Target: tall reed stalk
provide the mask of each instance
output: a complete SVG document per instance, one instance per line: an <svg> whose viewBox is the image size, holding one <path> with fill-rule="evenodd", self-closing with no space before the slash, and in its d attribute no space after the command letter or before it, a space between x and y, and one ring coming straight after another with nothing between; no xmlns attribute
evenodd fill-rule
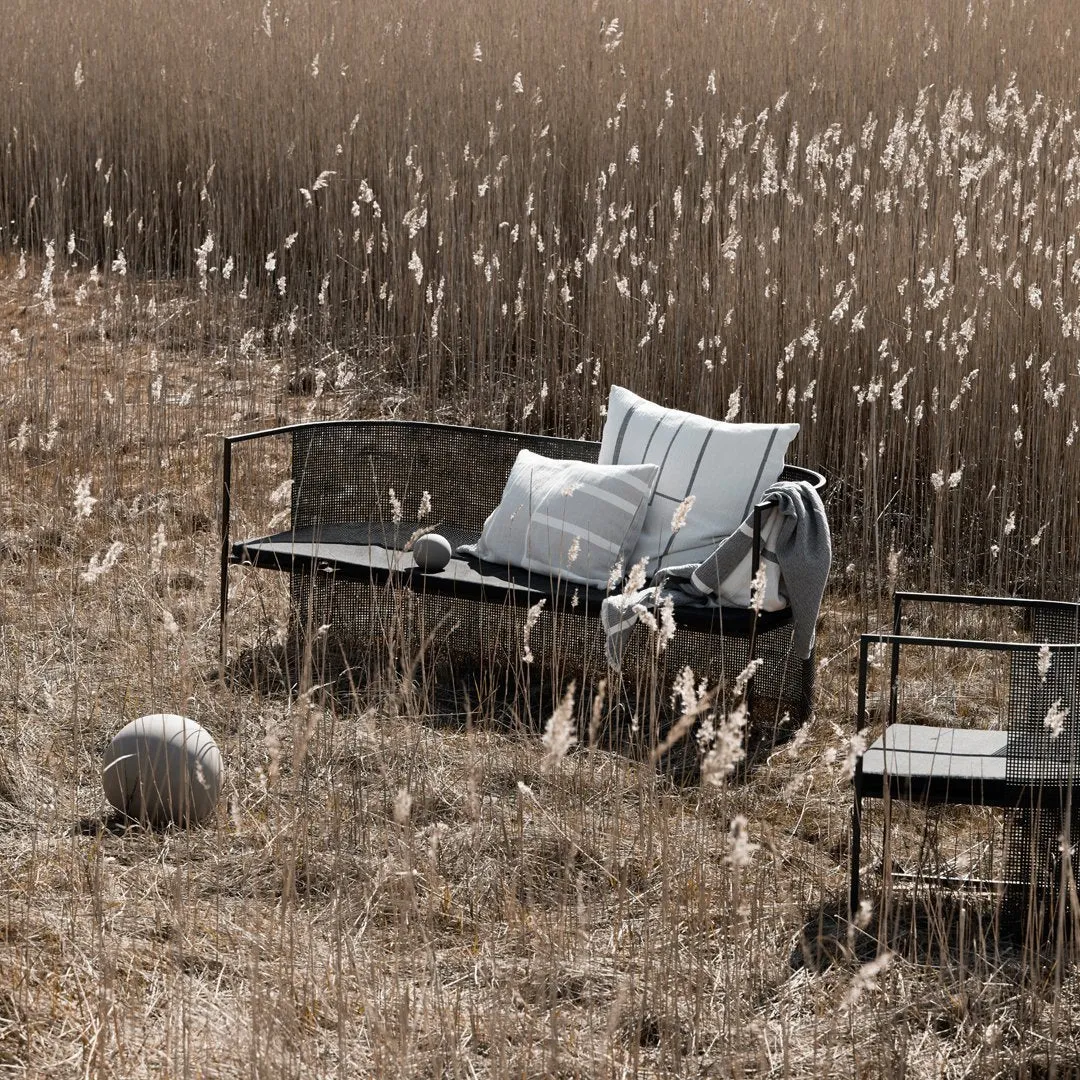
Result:
<svg viewBox="0 0 1080 1080"><path fill-rule="evenodd" d="M129 0L97 0L74 9L55 1L16 7L0 72L0 246L40 262L52 242L58 274L92 268L135 289L146 278L187 281L208 339L235 347L252 328L299 370L336 346L354 358L336 381L387 376L434 414L447 405L478 422L596 435L608 384L616 380L667 403L746 420L797 419L803 426L794 455L830 473L841 560L861 581L880 581L891 549L927 580L1025 590L1076 590L1078 397L1075 341L1080 337L1080 262L1075 251L1080 175L1070 3L1058 0L793 5L782 0L649 2L402 5L379 0L353 11L330 2L214 4L148 9Z"/></svg>

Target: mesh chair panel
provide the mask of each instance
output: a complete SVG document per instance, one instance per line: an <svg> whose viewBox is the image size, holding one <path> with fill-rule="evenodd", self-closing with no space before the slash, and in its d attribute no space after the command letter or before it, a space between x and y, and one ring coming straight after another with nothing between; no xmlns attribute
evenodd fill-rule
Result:
<svg viewBox="0 0 1080 1080"><path fill-rule="evenodd" d="M507 477L520 450L528 449L548 457L595 462L599 452L599 443L431 424L356 422L306 426L294 431L292 455L292 527L351 521L390 522L394 513L390 490L401 504L403 521L415 521L424 491L430 493L432 509L424 524L447 524L478 535L486 519L500 502Z"/></svg>
<svg viewBox="0 0 1080 1080"><path fill-rule="evenodd" d="M1008 878L1016 895L1010 899L1011 907L1026 911L1029 899L1051 894L1060 883L1063 857L1068 852L1075 876L1077 867L1070 850L1080 835L1080 807L1071 807L1071 790L1080 775L1076 762L1080 748L1080 688L1076 649L1055 649L1054 645L1080 642L1080 606L1055 604L1032 608L1030 622L1031 641L1051 646L1043 657L1029 652L1012 654L1008 720L1009 736L1006 769L1007 780L1025 794L1022 805L1009 816Z"/></svg>

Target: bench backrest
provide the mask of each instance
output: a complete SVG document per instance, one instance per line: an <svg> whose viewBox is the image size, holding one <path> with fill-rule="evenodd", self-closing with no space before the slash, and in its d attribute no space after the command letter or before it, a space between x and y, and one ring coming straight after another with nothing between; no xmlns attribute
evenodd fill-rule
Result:
<svg viewBox="0 0 1080 1080"><path fill-rule="evenodd" d="M595 462L600 443L512 432L418 422L346 421L299 426L292 432L292 524L293 528L334 522L389 521L393 512L390 491L401 504L403 521L415 521L424 491L429 492L432 508L426 523L445 522L478 534L488 516L499 503L508 474L520 450L527 449L549 457Z"/></svg>
<svg viewBox="0 0 1080 1080"><path fill-rule="evenodd" d="M552 458L595 462L599 456L600 442L423 422L358 420L302 424L291 430L292 527L355 521L389 521L393 512L390 491L401 504L403 522L415 521L424 491L429 493L433 507L425 524L441 522L478 535L489 514L498 506L510 469L522 448ZM821 492L826 482L819 473L789 465L781 473L781 479L809 481Z"/></svg>

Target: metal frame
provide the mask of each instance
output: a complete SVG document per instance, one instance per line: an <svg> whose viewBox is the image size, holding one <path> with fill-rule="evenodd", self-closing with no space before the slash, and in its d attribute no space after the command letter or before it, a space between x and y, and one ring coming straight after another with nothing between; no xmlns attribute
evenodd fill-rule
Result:
<svg viewBox="0 0 1080 1080"><path fill-rule="evenodd" d="M856 723L857 734L867 727L867 694L869 649L874 644L890 645L889 700L884 730L897 722L900 653L903 645L1011 653L1013 675L1030 673L1042 650L1048 647L1055 658L1062 654L1070 659L1065 668L1066 676L1075 685L1080 657L1080 603L1013 597L973 596L935 593L897 592L894 596L892 633L864 633L860 637ZM1012 607L1028 611L1038 631L1038 620L1049 613L1064 624L1042 630L1056 630L1057 642L1046 633L1047 641L1014 642L911 635L902 633L903 606L922 603L964 605L975 607ZM1013 730L1014 687L1010 687L1010 719L1006 758L1006 776L1003 784L988 784L977 801L981 804L1016 809L1034 819L1038 828L1041 816L1058 812L1071 803L1072 792L1080 783L1080 767L1073 768L1077 754L1070 751L1069 771L1064 783L1048 769L1046 774L1032 777L1015 766L1021 755L1013 747L1026 751L1038 750L1029 739ZM862 798L867 797L904 798L888 774L886 753L880 796L865 791L862 756L857 760L853 780L853 802L851 832L849 909L853 917L859 905ZM924 804L962 802L932 787L929 782L919 793ZM948 884L963 887L973 884L956 879ZM1070 730L1066 737L1076 744L1078 732ZM1072 685L1074 703L1079 691ZM1025 886L1030 882L1009 882Z"/></svg>
<svg viewBox="0 0 1080 1080"><path fill-rule="evenodd" d="M233 448L238 444L271 437L288 437L291 443L292 475L306 475L307 453L323 433L341 430L343 446L354 438L415 434L418 443L428 438L461 438L473 446L482 446L486 438L500 448L519 443L551 456L596 460L601 443L479 428L411 421L343 420L294 424L223 437L223 462L221 492L219 614L221 672L226 669L228 621L228 566L247 561L242 546L231 539L231 516L233 501ZM337 574L342 580L367 578L377 584L388 582L422 589L425 593L454 592L453 603L496 600L522 604L530 594L511 585L502 591L488 583L473 596L468 582L449 583L428 576L415 581L409 573L391 569L384 571L365 566L352 570L343 566ZM790 622L790 612L756 614L726 609L723 625L718 615L702 622L701 633L746 640L752 658L758 637ZM271 559L254 560L257 566L292 571L294 600L300 595L295 575L305 572L317 582L316 566L304 567L300 559L290 559L280 566ZM312 517L311 496L305 495L301 513L299 485L294 484L292 526L301 518L304 527L327 528L320 523L313 526L307 519ZM754 506L752 564L755 574L760 563L762 516L768 504L760 503ZM810 481L819 492L825 488L825 478L819 473L795 466L785 466L784 478ZM803 690L800 712L809 713L813 673L812 661L804 662L800 680ZM500 492L506 475L485 476L485 490L496 482Z"/></svg>

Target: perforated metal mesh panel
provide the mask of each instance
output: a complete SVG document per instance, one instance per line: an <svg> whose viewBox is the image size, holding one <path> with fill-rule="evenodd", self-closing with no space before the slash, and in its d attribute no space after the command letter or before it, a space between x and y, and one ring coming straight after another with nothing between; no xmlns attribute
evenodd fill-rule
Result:
<svg viewBox="0 0 1080 1080"><path fill-rule="evenodd" d="M327 573L296 574L292 580L296 628L302 641L305 628L329 627L319 647L337 664L342 660L376 668L393 661L434 670L451 679L489 670L494 679L504 670L525 674L526 643L534 659L526 667L533 682L559 693L570 680L610 678L605 659L603 633L596 617L545 607L526 636L527 610L519 605L482 601L339 578ZM726 706L732 682L750 661L748 638L723 636L680 628L667 648L657 656L654 636L640 623L635 629L624 653L622 691L642 712L666 707L676 675L689 665L697 678L721 685L720 707ZM758 634L754 652L764 661L754 683L755 715L787 712L799 719L809 714L815 665L792 655L790 623Z"/></svg>
<svg viewBox="0 0 1080 1080"><path fill-rule="evenodd" d="M1012 654L1008 720L1009 736L1006 769L1007 780L1024 794L1021 806L1009 815L1008 877L1013 895L1007 899L1006 913L1027 916L1032 899L1046 908L1046 899L1053 896L1062 879L1063 856L1068 852L1075 878L1078 866L1074 845L1080 837L1080 807L1072 807L1071 788L1080 776L1080 686L1076 649L1054 647L1080 641L1080 606L1053 604L1030 609L1030 641L1049 645L1043 657L1029 652Z"/></svg>
<svg viewBox="0 0 1080 1080"><path fill-rule="evenodd" d="M353 521L390 523L399 504L405 537L419 524L434 526L455 544L477 537L488 515L500 502L506 478L521 448L551 457L595 462L600 443L418 423L344 422L300 427L292 433L292 528ZM452 666L521 662L525 611L512 605L407 590L296 570L291 581L296 631L330 624L322 646L337 657L361 657L377 645L393 656ZM659 660L645 627L638 627L629 644L623 669L652 681L658 700L668 697L673 676L688 664L697 676L729 684L750 660L747 639L681 629ZM603 634L596 620L567 609L552 611L549 604L529 637L536 668L556 685L577 673L604 674ZM754 653L764 661L753 684L757 701L803 718L811 709L814 663L793 657L789 623L758 633ZM418 523L416 516L425 491L430 495L431 513ZM806 472L786 468L784 478L806 478Z"/></svg>
<svg viewBox="0 0 1080 1080"><path fill-rule="evenodd" d="M500 501L507 476L520 450L528 449L548 457L596 462L599 443L530 435L415 423L390 424L355 422L298 428L293 435L292 470L292 527L350 521L390 521L394 511L389 492L401 503L403 522L415 522L424 491L429 493L433 510L422 524L438 524L440 532L455 527L472 536L478 535L486 519Z"/></svg>

